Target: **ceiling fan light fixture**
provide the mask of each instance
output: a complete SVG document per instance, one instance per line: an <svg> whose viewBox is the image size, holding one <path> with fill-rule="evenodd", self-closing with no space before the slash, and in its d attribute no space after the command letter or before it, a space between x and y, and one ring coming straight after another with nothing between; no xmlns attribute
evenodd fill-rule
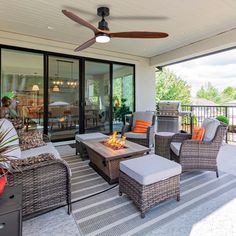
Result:
<svg viewBox="0 0 236 236"><path fill-rule="evenodd" d="M99 7L97 10L97 15L102 18L98 23L98 27L96 27L87 21L83 19L71 12L66 10L62 10L62 13L67 17L73 21L93 31L94 35L94 37L77 47L76 47L74 51L77 52L81 51L91 46L96 42L101 43L106 43L110 41L110 38L125 38L150 39L155 39L168 37L168 34L163 32L157 32L141 31L137 31L115 32L110 32L108 25L108 23L105 19L105 17L109 16L109 8L107 7Z"/></svg>
<svg viewBox="0 0 236 236"><path fill-rule="evenodd" d="M110 41L110 37L106 34L98 34L96 37L96 42L101 43L106 43Z"/></svg>

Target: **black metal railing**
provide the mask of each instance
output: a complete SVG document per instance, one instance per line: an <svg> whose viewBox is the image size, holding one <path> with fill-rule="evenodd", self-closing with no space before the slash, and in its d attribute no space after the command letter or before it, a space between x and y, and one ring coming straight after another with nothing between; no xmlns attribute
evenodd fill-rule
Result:
<svg viewBox="0 0 236 236"><path fill-rule="evenodd" d="M229 120L229 128L227 134L226 141L231 142L236 142L236 106L216 106L196 105L182 105L182 111L190 112L189 113L189 114L182 116L181 126L182 130L184 130L188 132L192 132L193 128L196 126L201 126L202 123L205 118L216 118L216 117L221 115L226 116Z"/></svg>

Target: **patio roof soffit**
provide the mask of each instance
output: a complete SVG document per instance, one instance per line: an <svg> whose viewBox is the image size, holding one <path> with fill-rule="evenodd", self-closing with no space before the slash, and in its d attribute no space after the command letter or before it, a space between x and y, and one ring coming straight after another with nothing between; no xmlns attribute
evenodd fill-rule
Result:
<svg viewBox="0 0 236 236"><path fill-rule="evenodd" d="M187 60L198 57L215 52L224 50L236 47L236 28L233 28L233 29L223 32L212 37L195 42L190 44L159 55L150 58L150 66L163 66L176 63L182 61Z"/></svg>

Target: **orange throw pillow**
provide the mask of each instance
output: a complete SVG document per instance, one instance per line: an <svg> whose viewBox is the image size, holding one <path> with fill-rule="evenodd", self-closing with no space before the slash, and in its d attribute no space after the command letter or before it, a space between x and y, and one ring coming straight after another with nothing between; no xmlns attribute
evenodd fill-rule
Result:
<svg viewBox="0 0 236 236"><path fill-rule="evenodd" d="M143 120L136 120L135 126L132 131L132 132L137 133L146 133L149 126L151 126L151 122L150 122Z"/></svg>
<svg viewBox="0 0 236 236"><path fill-rule="evenodd" d="M205 129L201 127L195 127L192 135L192 140L201 140L199 141L203 140L203 137L205 133Z"/></svg>

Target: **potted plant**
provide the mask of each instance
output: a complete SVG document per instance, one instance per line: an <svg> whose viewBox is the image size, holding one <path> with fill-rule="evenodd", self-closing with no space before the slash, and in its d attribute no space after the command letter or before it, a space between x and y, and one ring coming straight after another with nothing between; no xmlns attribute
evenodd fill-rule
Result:
<svg viewBox="0 0 236 236"><path fill-rule="evenodd" d="M127 99L123 98L122 97L120 106L116 108L116 110L114 112L114 117L115 119L123 122L124 124L125 120L125 115L130 113L130 110L128 106L126 106L126 103Z"/></svg>
<svg viewBox="0 0 236 236"><path fill-rule="evenodd" d="M18 139L17 137L13 137L13 136L8 137L12 129L7 130L3 130L2 127L4 123L3 121L0 125L0 196L4 191L4 189L7 182L7 175L9 171L7 168L7 165L8 167L10 161L8 153L16 149L17 147L17 145L9 145L13 142Z"/></svg>
<svg viewBox="0 0 236 236"><path fill-rule="evenodd" d="M4 172L1 172L0 175L0 197L1 195L4 191L5 186L7 182L7 180L6 176Z"/></svg>
<svg viewBox="0 0 236 236"><path fill-rule="evenodd" d="M221 116L217 116L216 119L223 123L227 125L229 125L229 120L226 116L220 115Z"/></svg>

